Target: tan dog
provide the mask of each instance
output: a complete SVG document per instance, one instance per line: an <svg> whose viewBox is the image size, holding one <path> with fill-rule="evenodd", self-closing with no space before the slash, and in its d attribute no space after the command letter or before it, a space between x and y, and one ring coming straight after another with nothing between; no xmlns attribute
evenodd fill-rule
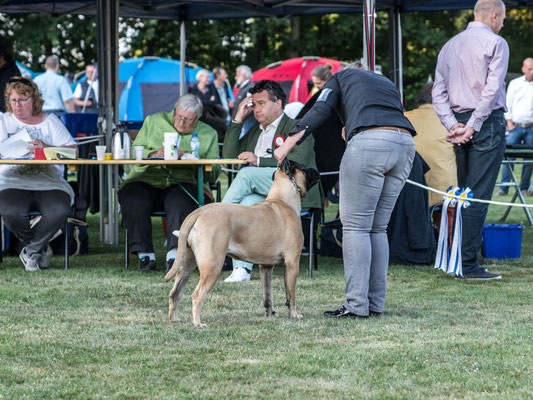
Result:
<svg viewBox="0 0 533 400"><path fill-rule="evenodd" d="M287 162L283 168L277 170L274 175L274 181L265 201L251 206L222 203L209 204L196 210L187 217L181 226L178 243L178 252L172 268L165 276L165 282L176 276L175 283L169 295L169 319L178 322L177 304L193 271L198 267L201 279L192 295L192 310L194 327L207 327L200 321L200 311L205 298L219 277L226 254L233 258L259 264L265 311L267 317L275 314L272 298L272 269L275 264L285 263L285 278L286 304L289 309L289 317L301 318L295 307L295 290L299 267L300 255L304 239L300 220L301 200L309 189L319 180L319 173L313 169L307 169L295 163Z"/></svg>

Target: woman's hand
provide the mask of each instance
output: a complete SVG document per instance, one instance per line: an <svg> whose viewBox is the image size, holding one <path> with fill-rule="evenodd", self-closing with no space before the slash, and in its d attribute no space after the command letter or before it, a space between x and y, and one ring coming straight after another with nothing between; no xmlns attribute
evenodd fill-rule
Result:
<svg viewBox="0 0 533 400"><path fill-rule="evenodd" d="M163 147L158 150L154 152L149 155L149 158L163 158L164 156L164 149Z"/></svg>
<svg viewBox="0 0 533 400"><path fill-rule="evenodd" d="M28 150L32 151L33 152L36 150L34 149L40 148L42 149L46 147L51 147L40 139L33 139L28 142L28 147L27 145Z"/></svg>

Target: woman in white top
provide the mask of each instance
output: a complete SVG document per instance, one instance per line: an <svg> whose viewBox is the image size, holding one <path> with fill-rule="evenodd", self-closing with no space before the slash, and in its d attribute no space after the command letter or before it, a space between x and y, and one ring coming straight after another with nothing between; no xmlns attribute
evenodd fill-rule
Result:
<svg viewBox="0 0 533 400"><path fill-rule="evenodd" d="M31 272L48 267L48 261L44 252L50 239L64 223L74 199L74 192L63 176L64 167L56 165L0 165L0 213L8 229L12 231L24 246L20 256L26 270ZM53 146L76 147L74 140L66 128L54 114L47 114L42 111L43 102L38 88L31 79L16 77L10 80L5 92L6 113L0 117L0 153L3 158L20 157L21 153L11 154L2 143L15 135L27 142L27 152L24 157L33 158L34 149ZM28 211L39 211L42 217L38 223L30 227Z"/></svg>

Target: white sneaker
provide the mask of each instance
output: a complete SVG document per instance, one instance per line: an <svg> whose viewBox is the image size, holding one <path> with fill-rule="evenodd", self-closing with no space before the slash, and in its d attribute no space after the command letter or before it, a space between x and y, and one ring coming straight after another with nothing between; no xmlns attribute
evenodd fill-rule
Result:
<svg viewBox="0 0 533 400"><path fill-rule="evenodd" d="M19 256L25 268L25 270L31 272L40 270L38 262L40 259L40 255L37 253L32 254L31 256L27 254L26 248L24 247L20 253Z"/></svg>
<svg viewBox="0 0 533 400"><path fill-rule="evenodd" d="M235 269L234 269L230 276L229 276L223 281L226 282L236 282L249 281L251 278L251 274L244 268L240 267Z"/></svg>

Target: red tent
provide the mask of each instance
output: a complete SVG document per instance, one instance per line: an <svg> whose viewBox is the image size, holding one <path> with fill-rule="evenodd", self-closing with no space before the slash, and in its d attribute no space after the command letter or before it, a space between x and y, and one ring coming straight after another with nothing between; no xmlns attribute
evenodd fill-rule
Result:
<svg viewBox="0 0 533 400"><path fill-rule="evenodd" d="M286 60L273 63L253 73L252 81L257 81L267 79L276 81L281 85L288 97L288 103L298 101L305 103L309 97L309 93L313 87L311 73L316 66L328 63L332 66L332 74L338 72L345 63L336 60L314 56L306 56Z"/></svg>

